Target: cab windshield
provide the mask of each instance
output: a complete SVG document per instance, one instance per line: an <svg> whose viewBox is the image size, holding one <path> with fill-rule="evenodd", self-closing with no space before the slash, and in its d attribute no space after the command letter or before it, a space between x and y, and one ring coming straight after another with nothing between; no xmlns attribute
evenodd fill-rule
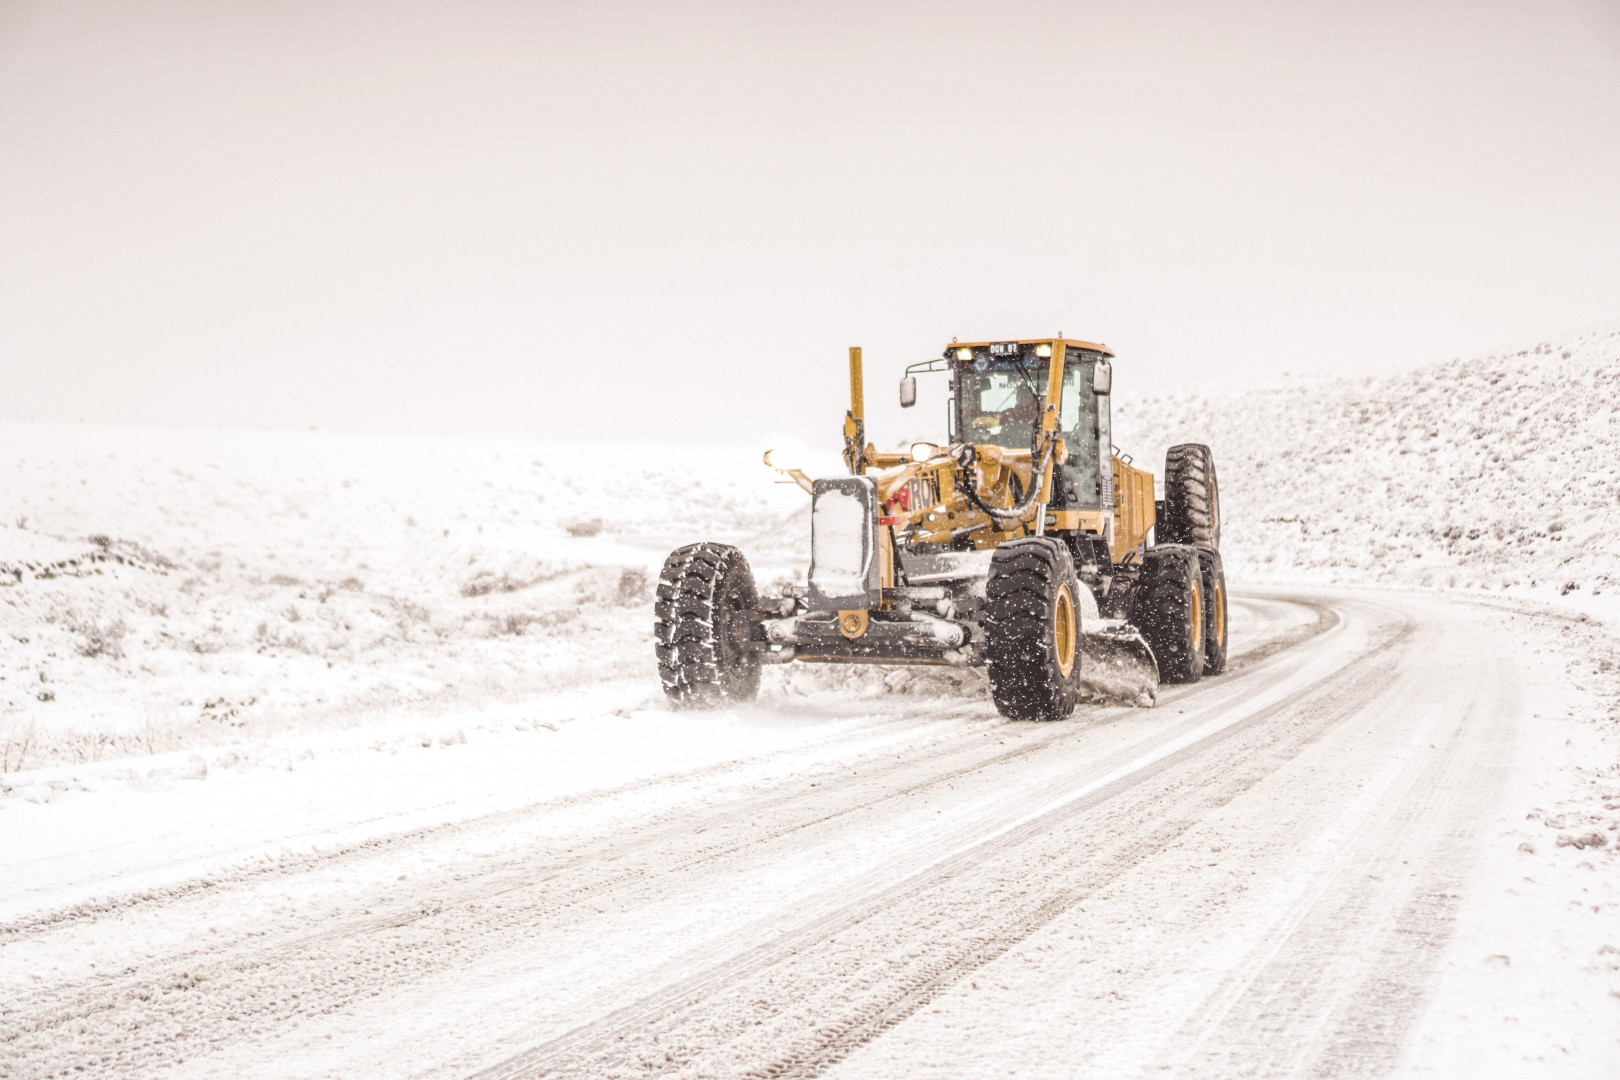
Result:
<svg viewBox="0 0 1620 1080"><path fill-rule="evenodd" d="M961 412L960 438L966 442L992 444L1010 449L1031 450L1037 433L1049 373L1047 365L997 364L983 371L966 366L958 371L957 395ZM1092 505L1099 496L1097 398L1091 391L1094 361L1066 362L1059 411L1059 432L1065 440L1067 455L1062 467L1082 505Z"/></svg>
<svg viewBox="0 0 1620 1080"><path fill-rule="evenodd" d="M990 443L1011 449L1030 449L1038 425L1047 372L1044 368L962 372L960 391L963 409L963 436L968 442Z"/></svg>

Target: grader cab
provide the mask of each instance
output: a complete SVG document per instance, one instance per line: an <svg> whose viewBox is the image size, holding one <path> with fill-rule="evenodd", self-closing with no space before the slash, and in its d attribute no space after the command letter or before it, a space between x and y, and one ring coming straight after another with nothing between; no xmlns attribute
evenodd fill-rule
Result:
<svg viewBox="0 0 1620 1080"><path fill-rule="evenodd" d="M1087 697L1153 704L1159 682L1190 682L1225 668L1226 589L1219 551L1219 502L1213 459L1207 445L1183 443L1167 453L1164 501L1155 504L1153 477L1113 450L1110 417L1113 354L1105 345L1059 338L953 343L939 358L910 365L900 385L901 406L915 405L918 376L948 379L950 402L945 441L916 443L905 452L878 452L866 437L861 349L850 349L851 406L844 423L846 476L813 479L797 469L778 467L812 497L809 580L779 596L761 598L740 549L704 542L680 548L666 559L658 587L654 636L665 694L679 707L709 707L753 699L763 664L790 662L985 665L997 710L1012 719L1062 719Z"/></svg>

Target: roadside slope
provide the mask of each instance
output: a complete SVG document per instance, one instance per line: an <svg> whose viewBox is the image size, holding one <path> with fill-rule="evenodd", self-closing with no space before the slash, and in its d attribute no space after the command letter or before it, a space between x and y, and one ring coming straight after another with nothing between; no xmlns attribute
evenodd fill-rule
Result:
<svg viewBox="0 0 1620 1080"><path fill-rule="evenodd" d="M1115 404L1115 440L1157 475L1167 446L1187 440L1214 446L1222 493L1223 552L1229 577L1240 582L1309 581L1450 588L1612 591L1620 586L1620 327L1384 377L1302 380L1228 390L1191 389L1145 395L1119 394Z"/></svg>

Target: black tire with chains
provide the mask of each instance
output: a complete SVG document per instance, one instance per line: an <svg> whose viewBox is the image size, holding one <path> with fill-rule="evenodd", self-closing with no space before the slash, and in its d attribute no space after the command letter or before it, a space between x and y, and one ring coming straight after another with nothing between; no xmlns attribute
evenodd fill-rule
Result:
<svg viewBox="0 0 1620 1080"><path fill-rule="evenodd" d="M1156 540L1162 544L1191 544L1218 550L1220 534L1219 494L1212 451L1204 444L1180 444L1170 448L1166 455L1163 510L1156 525Z"/></svg>
<svg viewBox="0 0 1620 1080"><path fill-rule="evenodd" d="M666 697L679 708L709 708L754 700L759 689L761 660L753 640L752 610L758 601L752 572L740 549L718 543L699 543L679 548L665 560L657 589L654 630L659 672Z"/></svg>
<svg viewBox="0 0 1620 1080"><path fill-rule="evenodd" d="M1161 681L1171 683L1195 683L1205 670L1205 608L1199 550L1184 545L1162 544L1148 549L1132 595L1130 622L1140 630L1158 665Z"/></svg>
<svg viewBox="0 0 1620 1080"><path fill-rule="evenodd" d="M988 578L985 617L988 669L994 703L1002 715L1015 720L1059 720L1071 715L1080 694L1080 679L1078 582L1069 549L1055 538L1028 537L1006 542L995 549ZM1072 616L1071 637L1067 651L1069 670L1065 672L1056 628L1059 594L1065 589Z"/></svg>

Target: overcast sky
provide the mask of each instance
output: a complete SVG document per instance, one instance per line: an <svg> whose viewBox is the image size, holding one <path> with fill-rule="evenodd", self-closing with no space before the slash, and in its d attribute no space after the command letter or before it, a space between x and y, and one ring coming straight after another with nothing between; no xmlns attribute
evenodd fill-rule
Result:
<svg viewBox="0 0 1620 1080"><path fill-rule="evenodd" d="M1620 319L1620 5L1613 2L859 3L30 3L0 3L0 418L538 436L837 441L848 344L865 346L876 423L889 423L899 369L951 340L1065 333L1111 344L1120 388L1407 366Z"/></svg>

